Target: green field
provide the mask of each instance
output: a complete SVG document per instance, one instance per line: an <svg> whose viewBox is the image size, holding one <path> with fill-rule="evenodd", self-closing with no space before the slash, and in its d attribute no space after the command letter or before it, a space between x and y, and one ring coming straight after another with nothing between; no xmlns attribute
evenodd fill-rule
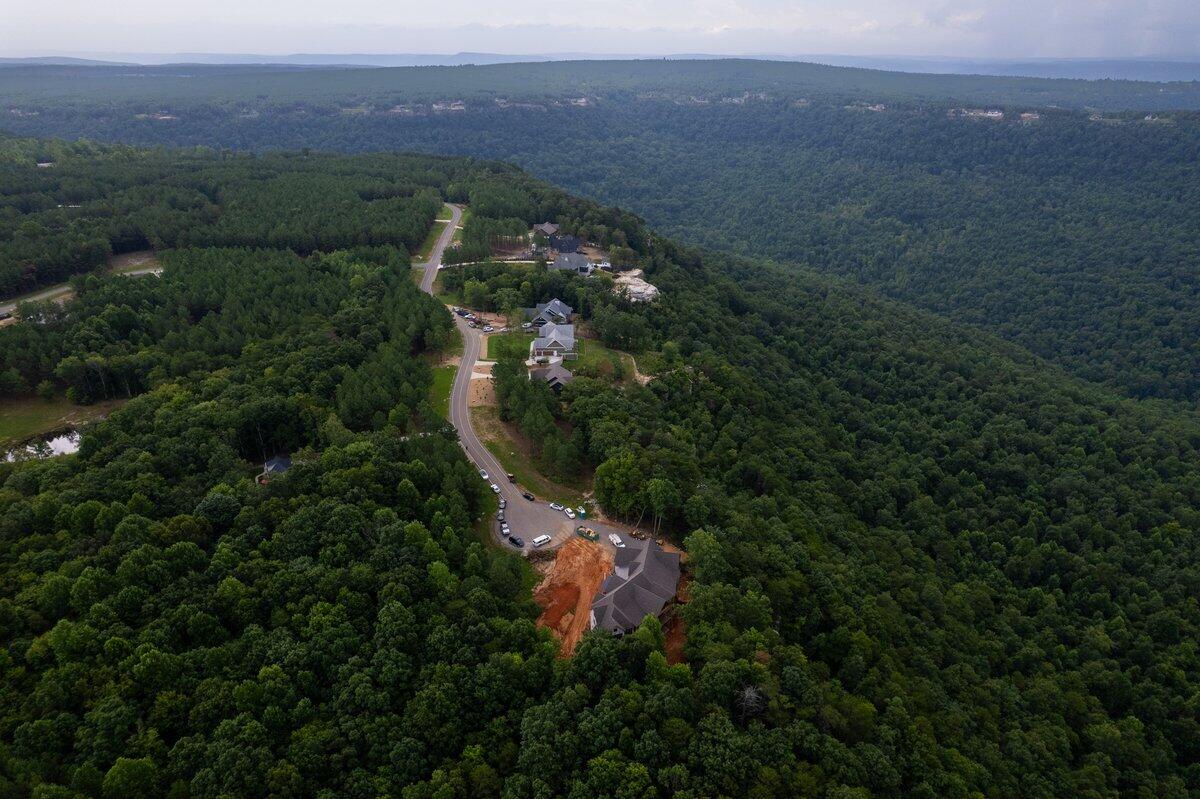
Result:
<svg viewBox="0 0 1200 799"><path fill-rule="evenodd" d="M433 372L433 383L431 389L431 402L435 410L442 416L448 418L450 396L457 370L457 366L449 365L434 367Z"/></svg>
<svg viewBox="0 0 1200 799"><path fill-rule="evenodd" d="M428 261L432 250L445 227L446 221L435 221L420 249L413 257L413 262L418 263Z"/></svg>
<svg viewBox="0 0 1200 799"><path fill-rule="evenodd" d="M449 221L452 217L452 210L448 204L444 204L442 208L438 213L436 217L436 221Z"/></svg>
<svg viewBox="0 0 1200 799"><path fill-rule="evenodd" d="M489 360L497 360L505 356L515 356L525 359L528 355L531 337L528 333L516 332L496 334L485 337L479 358Z"/></svg>
<svg viewBox="0 0 1200 799"><path fill-rule="evenodd" d="M69 426L75 426L105 415L121 403L117 402L98 403L88 406L79 406L62 397L48 401L38 398L17 398L0 401L0 449L7 449L26 440Z"/></svg>

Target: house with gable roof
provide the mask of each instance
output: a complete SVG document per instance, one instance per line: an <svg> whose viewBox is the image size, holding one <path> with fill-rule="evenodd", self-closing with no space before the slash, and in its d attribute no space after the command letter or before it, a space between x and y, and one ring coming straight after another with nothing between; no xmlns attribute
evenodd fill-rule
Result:
<svg viewBox="0 0 1200 799"><path fill-rule="evenodd" d="M589 627L605 629L616 635L626 634L636 629L647 616L660 616L675 595L680 575L680 557L678 553L666 552L652 540L635 540L616 550L613 572L604 581L593 599L589 620Z"/></svg>

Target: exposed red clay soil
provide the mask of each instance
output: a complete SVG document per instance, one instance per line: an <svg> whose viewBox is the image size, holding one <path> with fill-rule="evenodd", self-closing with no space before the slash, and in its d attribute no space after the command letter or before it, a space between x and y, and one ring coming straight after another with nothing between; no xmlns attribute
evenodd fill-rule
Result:
<svg viewBox="0 0 1200 799"><path fill-rule="evenodd" d="M680 612L682 606L688 603L691 599L690 588L691 576L685 571L680 578L675 597L675 604L664 624L665 651L668 663L672 665L684 662L684 648L686 641L686 624ZM668 544L663 548L678 552L681 551Z"/></svg>
<svg viewBox="0 0 1200 799"><path fill-rule="evenodd" d="M549 629L560 641L560 656L569 657L588 627L591 601L613 566L613 556L606 548L580 538L572 538L559 549L547 575L534 591L534 598L543 609L537 623Z"/></svg>
<svg viewBox="0 0 1200 799"><path fill-rule="evenodd" d="M684 648L686 641L686 624L676 608L671 614L664 625L665 653L668 664L673 665L684 662Z"/></svg>

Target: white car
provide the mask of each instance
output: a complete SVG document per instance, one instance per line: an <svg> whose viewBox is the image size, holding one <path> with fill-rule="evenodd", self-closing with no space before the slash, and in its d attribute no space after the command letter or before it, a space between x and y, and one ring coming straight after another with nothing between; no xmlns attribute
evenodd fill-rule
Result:
<svg viewBox="0 0 1200 799"><path fill-rule="evenodd" d="M481 469L480 468L479 473L481 477L482 478L486 480L489 478L488 472L485 470Z"/></svg>
<svg viewBox="0 0 1200 799"><path fill-rule="evenodd" d="M564 511L565 509L563 505L558 503L550 503L550 509L558 511Z"/></svg>
<svg viewBox="0 0 1200 799"><path fill-rule="evenodd" d="M510 526L506 523L501 523L501 529L502 533L506 535L510 533Z"/></svg>
<svg viewBox="0 0 1200 799"><path fill-rule="evenodd" d="M570 519L576 518L576 514L573 510L569 508L565 508L564 511L565 515Z"/></svg>
<svg viewBox="0 0 1200 799"><path fill-rule="evenodd" d="M522 329L526 329L527 330L532 328L532 323L528 322L526 322L521 325Z"/></svg>
<svg viewBox="0 0 1200 799"><path fill-rule="evenodd" d="M620 548L624 548L626 546L619 535L613 533L608 536L610 541L615 547Z"/></svg>
<svg viewBox="0 0 1200 799"><path fill-rule="evenodd" d="M486 325L482 328L482 332L486 333L490 333L494 331L494 327L490 325Z"/></svg>
<svg viewBox="0 0 1200 799"><path fill-rule="evenodd" d="M494 493L498 494L500 493L500 489L498 485L494 483L490 485Z"/></svg>
<svg viewBox="0 0 1200 799"><path fill-rule="evenodd" d="M535 548L543 546L551 541L551 536L547 534L542 534L532 539L532 543Z"/></svg>
<svg viewBox="0 0 1200 799"><path fill-rule="evenodd" d="M581 506L576 509L576 513L581 517L585 516L585 509Z"/></svg>

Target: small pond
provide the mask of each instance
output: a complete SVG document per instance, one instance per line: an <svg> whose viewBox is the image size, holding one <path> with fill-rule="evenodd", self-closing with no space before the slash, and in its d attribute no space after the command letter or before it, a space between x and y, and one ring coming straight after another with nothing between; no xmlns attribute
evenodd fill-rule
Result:
<svg viewBox="0 0 1200 799"><path fill-rule="evenodd" d="M3 453L3 460L7 461L24 460L38 458L45 458L74 453L79 449L81 438L79 431L73 428L59 430L37 437Z"/></svg>

